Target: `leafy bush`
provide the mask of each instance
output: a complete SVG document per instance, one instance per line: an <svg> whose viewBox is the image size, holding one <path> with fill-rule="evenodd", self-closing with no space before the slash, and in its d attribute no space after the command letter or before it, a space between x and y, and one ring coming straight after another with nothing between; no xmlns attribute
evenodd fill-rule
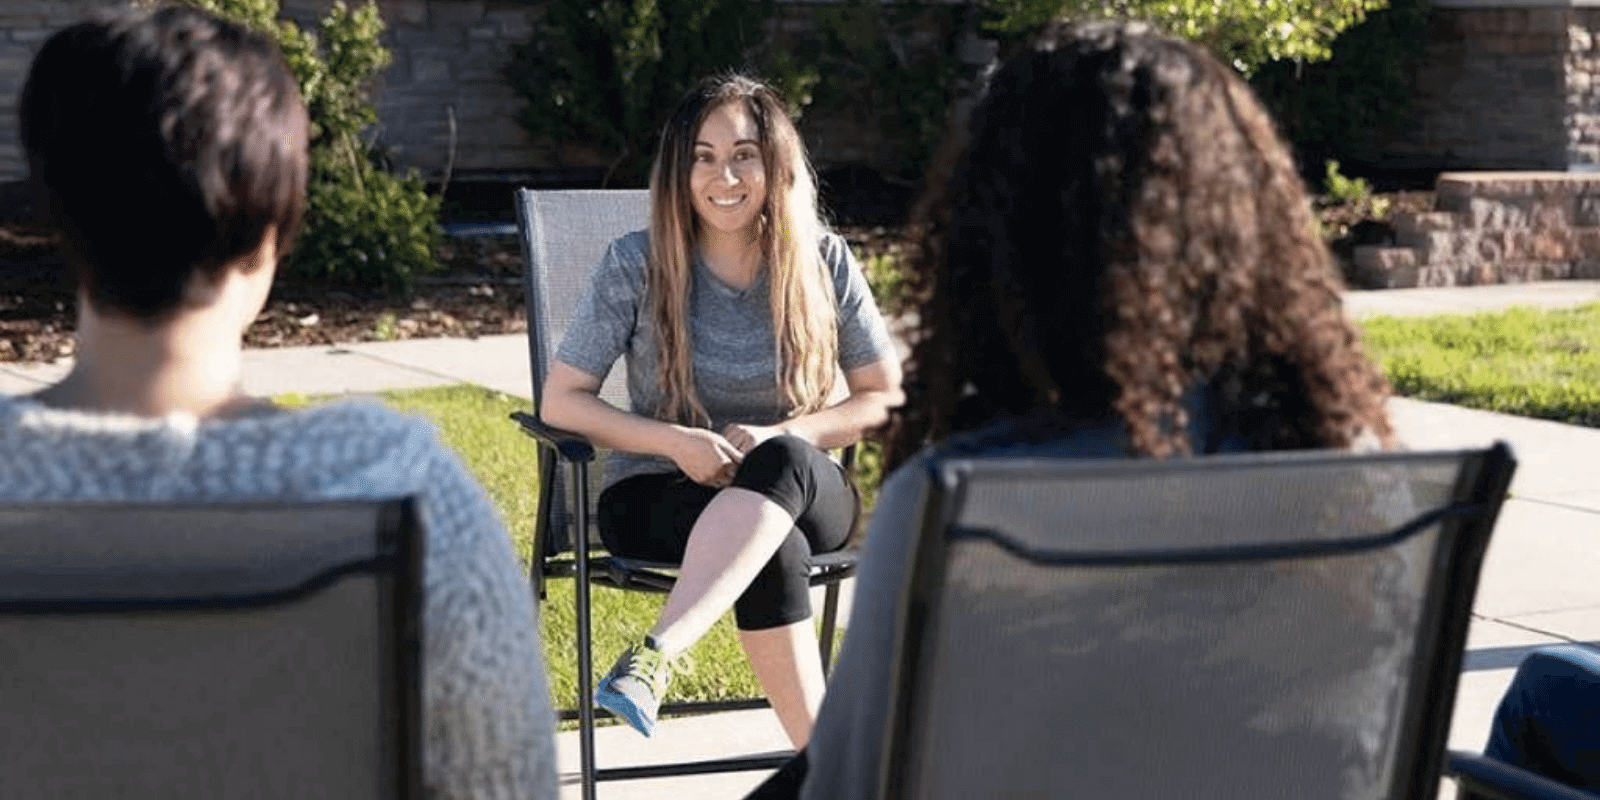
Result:
<svg viewBox="0 0 1600 800"><path fill-rule="evenodd" d="M797 44L801 60L817 65L821 77L815 89L815 107L824 110L856 105L878 110L887 126L884 137L893 143L896 155L894 171L902 180L916 181L922 177L946 129L946 120L954 91L964 66L957 55L960 38L966 30L971 8L964 4L930 4L913 0L850 0L817 5L814 32ZM939 38L931 45L913 46L918 29L936 32Z"/></svg>
<svg viewBox="0 0 1600 800"><path fill-rule="evenodd" d="M1340 32L1362 21L1368 12L1385 7L1389 0L982 0L991 18L988 28L1002 35L1017 35L1061 14L1079 17L1135 17L1149 20L1172 34L1204 44L1246 76L1265 64L1275 60L1320 61L1331 56L1330 44Z"/></svg>
<svg viewBox="0 0 1600 800"><path fill-rule="evenodd" d="M532 40L516 49L504 75L526 104L517 114L517 120L534 138L553 143L588 143L608 159L605 185L642 186L646 182L661 127L686 91L701 77L732 68L760 73L797 113L807 102L817 74L780 54L759 62L755 57L766 37L764 26L775 5L767 0L550 0Z"/></svg>
<svg viewBox="0 0 1600 800"><path fill-rule="evenodd" d="M1325 171L1324 192L1333 201L1359 204L1364 203L1371 197L1372 190L1369 182L1361 178L1351 178L1341 174L1339 162L1331 159L1325 162Z"/></svg>
<svg viewBox="0 0 1600 800"><path fill-rule="evenodd" d="M369 92L372 79L391 62L391 53L378 41L384 26L374 2L352 9L336 0L313 34L282 18L280 0L184 0L189 3L275 37L297 81L311 117L311 169L306 216L297 245L281 267L285 274L361 287L407 290L416 276L439 268L433 252L442 239L436 227L440 200L426 193L423 180L414 170L396 176L379 167L380 154L359 135L378 118Z"/></svg>
<svg viewBox="0 0 1600 800"><path fill-rule="evenodd" d="M435 250L439 237L436 228L440 200L426 192L423 179L414 172L398 176L374 168L358 169L327 163L314 170L318 177L308 189L308 207L315 212L301 232L289 265L296 274L336 284L380 288L396 293L408 290L417 275L437 269Z"/></svg>
<svg viewBox="0 0 1600 800"><path fill-rule="evenodd" d="M1285 61L1265 65L1250 78L1252 86L1278 120L1304 165L1315 165L1334 158L1348 164L1370 164L1377 161L1378 134L1403 123L1411 109L1410 75L1425 45L1430 0L1391 0L1386 8L1374 12L1333 40L1329 59L1317 63Z"/></svg>

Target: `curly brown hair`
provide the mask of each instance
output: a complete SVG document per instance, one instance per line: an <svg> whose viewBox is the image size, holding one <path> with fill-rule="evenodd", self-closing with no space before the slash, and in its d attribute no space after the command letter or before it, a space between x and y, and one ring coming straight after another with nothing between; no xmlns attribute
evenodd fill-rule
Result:
<svg viewBox="0 0 1600 800"><path fill-rule="evenodd" d="M1208 392L1229 437L1257 450L1349 446L1367 435L1388 446L1393 436L1383 408L1389 385L1365 354L1359 334L1342 314L1340 276L1316 231L1306 191L1270 119L1240 78L1199 47L1130 22L1070 23L1058 20L995 72L967 122L948 137L916 214L907 298L920 312L907 374L908 401L891 424L888 459L895 466L925 444L1000 419L1017 419L1024 436L1044 438L1096 423L1124 422L1128 455L1161 457L1194 452L1183 398L1198 387Z"/></svg>

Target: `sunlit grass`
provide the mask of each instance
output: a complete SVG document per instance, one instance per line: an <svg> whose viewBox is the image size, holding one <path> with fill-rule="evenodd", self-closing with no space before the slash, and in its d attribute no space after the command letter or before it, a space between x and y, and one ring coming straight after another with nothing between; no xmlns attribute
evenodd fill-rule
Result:
<svg viewBox="0 0 1600 800"><path fill-rule="evenodd" d="M1600 426L1600 302L1569 309L1543 310L1521 307L1498 312L1413 318L1375 317L1362 322L1370 344L1399 393L1421 399L1589 426Z"/></svg>

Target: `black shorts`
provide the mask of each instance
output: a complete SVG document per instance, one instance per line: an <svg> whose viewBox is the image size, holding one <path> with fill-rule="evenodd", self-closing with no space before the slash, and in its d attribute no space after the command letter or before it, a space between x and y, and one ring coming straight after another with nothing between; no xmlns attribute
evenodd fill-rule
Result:
<svg viewBox="0 0 1600 800"><path fill-rule="evenodd" d="M859 497L843 468L826 454L797 437L779 436L765 441L745 455L730 485L759 493L785 509L795 519L795 527L734 605L736 623L740 630L759 630L787 625L810 618L812 613L809 589L810 555L839 549L848 541L859 510ZM720 490L696 483L679 471L631 476L607 488L599 498L597 517L600 536L610 552L626 557L680 563L695 521Z"/></svg>

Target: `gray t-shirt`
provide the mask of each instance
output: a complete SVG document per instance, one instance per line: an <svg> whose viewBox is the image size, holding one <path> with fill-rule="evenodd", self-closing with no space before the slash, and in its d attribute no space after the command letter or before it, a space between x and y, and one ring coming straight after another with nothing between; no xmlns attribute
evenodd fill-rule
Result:
<svg viewBox="0 0 1600 800"><path fill-rule="evenodd" d="M689 324L696 392L711 420L710 429L719 431L731 423L770 425L788 418L792 410L781 399L776 380L778 368L768 297L768 274L764 268L751 286L740 291L718 279L698 257L693 265ZM603 380L618 357L625 356L630 412L655 419L661 399L656 341L646 302L647 231L637 231L614 240L596 268L556 354L557 360ZM896 356L893 344L867 284L844 239L828 233L819 244L834 287L838 311L838 362L844 371ZM606 461L604 486L637 474L673 471L677 467L668 459L613 450Z"/></svg>

